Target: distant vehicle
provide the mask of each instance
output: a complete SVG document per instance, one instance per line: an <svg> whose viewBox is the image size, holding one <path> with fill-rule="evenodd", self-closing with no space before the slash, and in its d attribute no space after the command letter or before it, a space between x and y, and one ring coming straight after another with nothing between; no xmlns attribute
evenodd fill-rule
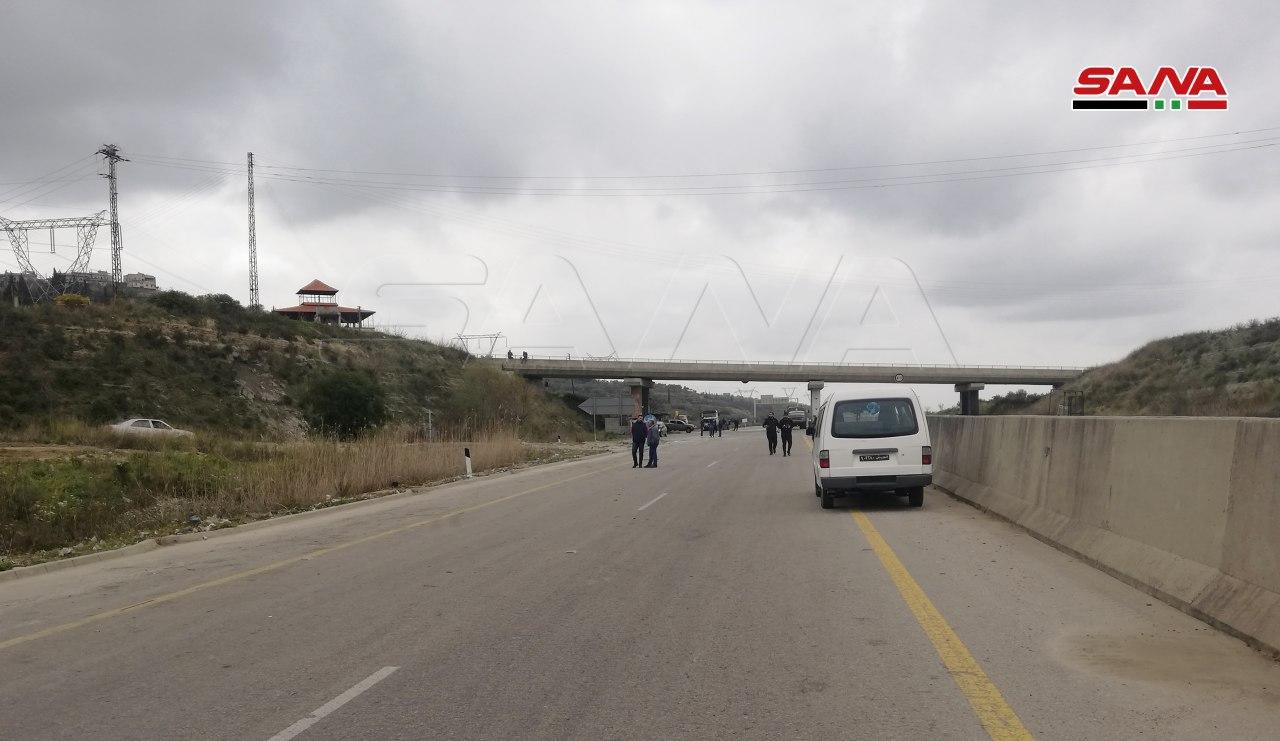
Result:
<svg viewBox="0 0 1280 741"><path fill-rule="evenodd" d="M783 416L791 419L798 428L806 428L808 415L806 408L796 407L787 410Z"/></svg>
<svg viewBox="0 0 1280 741"><path fill-rule="evenodd" d="M924 488L932 483L932 449L923 408L914 392L910 388L891 387L836 393L821 406L813 425L806 430L813 438L813 466L815 495L820 497L822 508L833 508L835 497L857 491L879 491L907 495L911 507L923 506Z"/></svg>
<svg viewBox="0 0 1280 741"><path fill-rule="evenodd" d="M190 431L178 429L159 419L143 418L133 418L108 426L111 430L124 434L137 435L152 435L185 437L194 435Z"/></svg>
<svg viewBox="0 0 1280 741"><path fill-rule="evenodd" d="M668 430L676 432L682 432L691 433L694 428L694 426L685 419L677 417L669 420L666 423Z"/></svg>

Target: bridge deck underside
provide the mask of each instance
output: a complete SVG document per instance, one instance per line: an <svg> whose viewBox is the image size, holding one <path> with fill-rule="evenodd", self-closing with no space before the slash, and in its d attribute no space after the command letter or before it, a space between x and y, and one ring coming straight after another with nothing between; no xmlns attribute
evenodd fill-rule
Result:
<svg viewBox="0 0 1280 741"><path fill-rule="evenodd" d="M1077 377L1082 371L1077 369L938 366L867 366L820 364L649 362L569 360L518 360L502 362L503 369L531 377L591 378L615 379L640 378L659 380L798 382L820 380L830 383L911 383L934 384L979 383L1023 385L1061 385Z"/></svg>

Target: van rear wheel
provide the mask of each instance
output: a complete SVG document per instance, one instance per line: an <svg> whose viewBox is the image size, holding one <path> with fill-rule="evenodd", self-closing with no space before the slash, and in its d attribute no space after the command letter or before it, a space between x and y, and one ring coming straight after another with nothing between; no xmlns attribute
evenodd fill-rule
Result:
<svg viewBox="0 0 1280 741"><path fill-rule="evenodd" d="M814 493L816 497L822 497L822 491L821 487L815 479L814 486Z"/></svg>
<svg viewBox="0 0 1280 741"><path fill-rule="evenodd" d="M835 499L834 494L826 491L820 492L821 506L824 509L830 509L834 508Z"/></svg>
<svg viewBox="0 0 1280 741"><path fill-rule="evenodd" d="M924 498L924 487L914 487L907 490L909 507L919 508L923 506Z"/></svg>

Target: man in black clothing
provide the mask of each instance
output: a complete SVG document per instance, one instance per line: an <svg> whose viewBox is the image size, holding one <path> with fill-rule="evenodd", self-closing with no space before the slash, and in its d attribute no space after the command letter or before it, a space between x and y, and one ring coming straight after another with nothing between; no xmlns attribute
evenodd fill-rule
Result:
<svg viewBox="0 0 1280 741"><path fill-rule="evenodd" d="M778 423L778 428L780 433L782 445L782 456L789 456L792 445L792 431L795 424L793 420L785 415Z"/></svg>
<svg viewBox="0 0 1280 741"><path fill-rule="evenodd" d="M779 424L779 420L770 412L763 421L763 424L768 442L769 454L772 455L776 452L777 444L777 428Z"/></svg>
<svg viewBox="0 0 1280 741"><path fill-rule="evenodd" d="M633 468L637 468L642 467L644 460L644 450L647 438L648 428L640 415L634 415L630 429L631 433L632 447Z"/></svg>

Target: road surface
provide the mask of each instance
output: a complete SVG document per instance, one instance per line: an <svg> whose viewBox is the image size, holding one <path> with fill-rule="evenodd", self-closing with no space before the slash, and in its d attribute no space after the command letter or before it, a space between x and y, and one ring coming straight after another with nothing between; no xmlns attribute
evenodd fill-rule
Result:
<svg viewBox="0 0 1280 741"><path fill-rule="evenodd" d="M1273 738L1280 714L1280 666L1207 626L934 489L920 511L892 501L847 502L824 512L813 495L805 440L798 438L794 457L768 456L758 429L715 438L676 435L663 442L658 470L633 470L625 452L448 485L427 492L0 584L0 738L420 739L425 738L1021 738Z"/></svg>

